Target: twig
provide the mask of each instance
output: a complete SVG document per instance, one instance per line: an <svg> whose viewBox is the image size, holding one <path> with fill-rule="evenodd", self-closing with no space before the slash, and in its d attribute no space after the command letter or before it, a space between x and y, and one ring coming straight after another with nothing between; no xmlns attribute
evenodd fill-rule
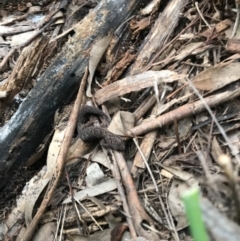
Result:
<svg viewBox="0 0 240 241"><path fill-rule="evenodd" d="M141 152L137 152L134 158L131 173L132 173L134 178L135 178L140 175L139 174L145 170L145 166L144 162L145 162L142 157L142 155L144 156L146 160L148 160L152 152L152 149L158 132L157 129L146 134L143 139L140 146ZM159 104L156 103L153 109L152 108L151 116L156 116ZM155 95L152 96L155 97Z"/></svg>
<svg viewBox="0 0 240 241"><path fill-rule="evenodd" d="M87 214L91 217L94 222L102 232L104 230L102 228L97 221L92 215L89 211L78 199L74 198L77 203L83 208L81 209L84 209ZM86 197L86 199L91 198L93 197ZM106 209L105 206L104 209ZM80 214L79 215L80 217Z"/></svg>
<svg viewBox="0 0 240 241"><path fill-rule="evenodd" d="M238 163L239 164L240 164L240 160L238 154L236 154L235 149L232 144L230 140L226 134L226 133L222 127L219 123L216 117L213 113L211 109L209 108L214 105L209 105L212 104L207 102L207 98L204 99L197 89L195 87L189 78L187 78L189 86L191 87L202 103L206 109L209 113L211 117L221 133L226 142L230 149L232 153L236 159ZM226 99L222 99L224 102L230 99L227 98L227 97L231 98L231 96L227 96L226 95ZM221 103L219 99L219 102L216 103L219 104ZM236 93L239 95L238 90ZM222 94L224 94L223 92ZM219 95L221 95L220 93Z"/></svg>
<svg viewBox="0 0 240 241"><path fill-rule="evenodd" d="M230 38L233 38L235 35L239 24L240 14L240 7L239 0L235 0L236 7L237 13L236 18L233 29L232 33Z"/></svg>
<svg viewBox="0 0 240 241"><path fill-rule="evenodd" d="M128 169L128 167L121 153L114 151L114 155L118 165L126 191L128 203L130 211L131 217L132 217L134 226L138 235L141 236L145 237L147 239L155 241L155 240L159 240L159 236L155 233L154 232L150 232L143 228L141 224L143 221L148 222L149 225L155 229L154 227L154 223L144 209L140 201L131 175Z"/></svg>
<svg viewBox="0 0 240 241"><path fill-rule="evenodd" d="M5 65L9 59L15 52L17 49L27 46L29 44L39 35L44 32L44 30L48 27L54 22L55 22L57 18L53 19L48 23L41 29L34 32L32 36L22 44L16 47L12 48L6 56L5 56L0 64L0 72L4 70L3 69Z"/></svg>
<svg viewBox="0 0 240 241"><path fill-rule="evenodd" d="M178 148L178 153L179 155L182 154L181 145L179 134L178 129L178 123L176 119L174 119L174 128L177 142Z"/></svg>
<svg viewBox="0 0 240 241"><path fill-rule="evenodd" d="M117 184L118 191L123 204L123 209L126 214L127 214L126 217L130 233L133 240L136 240L137 236L136 231L134 227L132 217L129 216L131 216L125 193L124 192L123 186L121 184L121 177L117 163L115 157L111 166L112 173Z"/></svg>
<svg viewBox="0 0 240 241"><path fill-rule="evenodd" d="M65 166L65 173L68 184L71 197L72 201L73 208L75 213L77 224L79 230L79 234L82 234L82 230L79 218L78 219L78 214L76 208L76 204L75 200L74 195L70 181L67 169Z"/></svg>
<svg viewBox="0 0 240 241"><path fill-rule="evenodd" d="M77 118L77 117L83 94L83 91L85 87L87 76L88 71L86 70L81 82L81 84L74 104L66 130L64 138L59 155L57 161L58 165L57 165L55 173L53 175L52 182L50 182L49 186L46 192L43 200L40 207L37 212L29 226L24 236L21 240L22 241L27 241L31 240L32 237L37 226L51 199L57 186L59 180L61 176L65 161L71 142L74 131L76 126Z"/></svg>
<svg viewBox="0 0 240 241"><path fill-rule="evenodd" d="M144 102L142 102L139 106L134 112L135 120L136 122L140 120L149 110L156 102L156 98L153 94L152 96L149 95Z"/></svg>
<svg viewBox="0 0 240 241"><path fill-rule="evenodd" d="M195 2L195 6L197 10L197 11L199 14L201 18L208 27L209 29L213 29L212 28L208 23L201 12L198 6L198 2Z"/></svg>
<svg viewBox="0 0 240 241"><path fill-rule="evenodd" d="M76 24L65 31L59 35L54 38L50 40L50 44L51 43L57 40L62 37L63 37L73 30L75 29L75 28L79 23L78 21ZM78 11L86 5L89 3L87 2L83 4L78 8Z"/></svg>
<svg viewBox="0 0 240 241"><path fill-rule="evenodd" d="M18 16L12 19L13 18L9 19L8 19L4 21L1 23L0 22L0 26L9 25L15 22L18 22L22 20L27 19L27 17L31 16L32 15L37 13L41 13L43 11L41 10L37 10L35 11L29 12L20 16Z"/></svg>
<svg viewBox="0 0 240 241"><path fill-rule="evenodd" d="M133 140L141 156L144 161L146 167L151 178L156 191L157 195L158 196L161 207L167 221L169 227L171 231L174 230L174 235L175 240L180 241L180 240L176 231L176 229L173 229L173 228L170 221L167 213L164 204L160 195L159 189L157 185L157 183L149 166L147 161L140 148L136 139L137 138L133 138Z"/></svg>

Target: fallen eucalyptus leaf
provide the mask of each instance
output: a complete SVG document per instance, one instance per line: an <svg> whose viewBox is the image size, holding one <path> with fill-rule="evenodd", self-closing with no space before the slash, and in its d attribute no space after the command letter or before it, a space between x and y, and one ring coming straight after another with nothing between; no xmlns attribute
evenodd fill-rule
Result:
<svg viewBox="0 0 240 241"><path fill-rule="evenodd" d="M220 64L212 68L210 68L200 73L195 77L191 80L196 88L202 90L209 91L213 91L221 88L239 79L240 77L240 70L239 72L240 67L240 63L231 63L226 65Z"/></svg>

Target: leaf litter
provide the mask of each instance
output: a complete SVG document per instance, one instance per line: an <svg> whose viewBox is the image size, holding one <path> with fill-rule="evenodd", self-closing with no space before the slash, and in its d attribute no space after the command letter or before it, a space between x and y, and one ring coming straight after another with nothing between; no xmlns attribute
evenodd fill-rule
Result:
<svg viewBox="0 0 240 241"><path fill-rule="evenodd" d="M93 149L90 144L84 143L75 136L71 144L66 161L71 188L66 185L66 179L62 177L49 209L42 218L42 223L48 223L55 236L63 235L56 226L55 218L60 217L66 240L96 240L102 235L108 240L120 240L124 232L144 240L189 240L189 234L184 230L188 225L180 196L181 192L195 185L199 186L205 199L211 200L211 204L202 202L204 220L208 231L215 240L235 240L239 232L239 177L239 120L238 116L239 110L239 42L237 38L239 31L235 12L231 11L235 6L234 2L203 1L197 6L191 1L182 1L173 0L166 4L161 1L153 1L124 24L128 27L122 33L126 39L118 43L112 34L97 41L90 51L89 70L88 84L85 99L91 100L113 117L108 129L124 138L127 150L122 154L103 149L98 145ZM64 129L59 134L56 128L46 159L47 164L27 185L16 206L4 220L2 235L12 235L18 228L24 230L21 223L12 230L6 227L13 227L18 219L24 219L27 227L31 222L42 193L57 169L56 161L64 136ZM13 20L18 17L13 14L11 18L2 20L1 30L10 37L0 39L4 44L0 46L1 59L13 44L20 44L18 33L22 25ZM6 82L10 79L15 63L11 60L10 65L0 64L1 74ZM0 107L2 112L1 119L2 126L10 118L9 107L2 102ZM167 25L156 28L157 23L162 16L176 24L171 28ZM216 120L206 110L205 106L188 82L192 83L211 110ZM33 28L30 22L24 20L30 13L26 13L22 23L28 27L28 34L22 34L23 38L28 38ZM225 239L221 235L221 231L230 225L234 231ZM78 218L84 224L82 233L71 230L70 226L77 227ZM14 95L22 93L25 87L28 92L34 85L33 81L22 89L14 88ZM10 90L1 84L2 99L8 98ZM45 70L45 65L40 71L34 70L35 77L40 76ZM67 204L70 211L58 216L61 208L65 209ZM58 32L57 26L64 23L62 19L52 27ZM76 210L69 204L73 202L73 193L76 200ZM218 226L218 214L225 221ZM138 224L144 220L148 223L144 228ZM149 225L153 228L146 234L145 230ZM235 37L230 37L237 25ZM50 232L39 230L42 236ZM169 9L178 14L173 17ZM218 128L215 121L223 127ZM37 154L34 161L40 158ZM11 15L10 9L5 10ZM74 211L79 212L80 218ZM101 230L105 228L106 234ZM13 24L9 29L8 24Z"/></svg>

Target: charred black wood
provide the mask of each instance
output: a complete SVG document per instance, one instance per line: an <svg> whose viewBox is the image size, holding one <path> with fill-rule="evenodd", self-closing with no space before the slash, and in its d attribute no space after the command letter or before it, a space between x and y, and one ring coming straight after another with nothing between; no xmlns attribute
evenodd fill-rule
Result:
<svg viewBox="0 0 240 241"><path fill-rule="evenodd" d="M0 129L0 189L2 189L11 182L13 173L18 171L18 168L23 165L34 152L47 134L52 130L55 111L63 105L68 103L71 97L75 96L80 83L81 78L88 63L88 56L86 53L93 45L99 39L112 33L136 11L147 0L120 0L110 1L102 0L83 20L75 29L75 34L66 44L50 66L41 77L37 84L28 95L17 111L6 125Z"/></svg>

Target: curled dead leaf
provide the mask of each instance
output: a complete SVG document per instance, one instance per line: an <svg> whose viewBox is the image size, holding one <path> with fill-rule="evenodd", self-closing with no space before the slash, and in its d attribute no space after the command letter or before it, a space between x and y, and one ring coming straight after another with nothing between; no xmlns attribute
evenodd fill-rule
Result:
<svg viewBox="0 0 240 241"><path fill-rule="evenodd" d="M239 69L240 67L240 63L229 63L231 64L224 65L220 64L212 68L210 68L202 72L192 79L194 85L197 89L209 91L213 91L223 87L239 79L240 77L240 73Z"/></svg>

